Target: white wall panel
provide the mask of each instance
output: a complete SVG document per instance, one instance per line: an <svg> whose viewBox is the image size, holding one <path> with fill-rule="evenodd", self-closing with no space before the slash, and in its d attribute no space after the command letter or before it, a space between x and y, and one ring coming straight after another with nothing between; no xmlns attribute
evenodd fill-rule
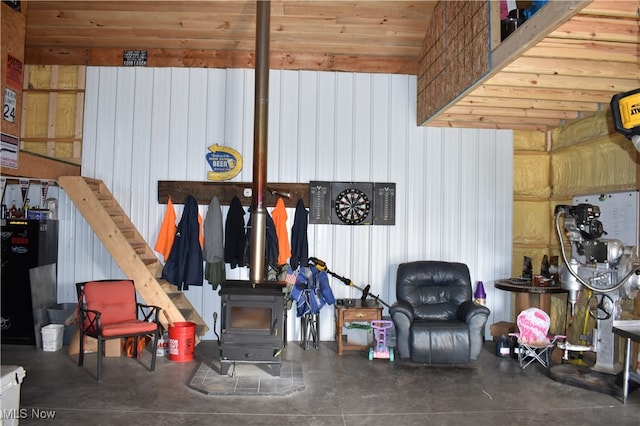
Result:
<svg viewBox="0 0 640 426"><path fill-rule="evenodd" d="M309 225L309 254L327 261L329 269L363 287L371 283L371 291L390 304L395 301L395 274L399 263L422 259L462 261L470 266L472 281L484 280L492 315L489 323L509 319L511 299L493 290L493 281L509 275L511 256L512 166L513 145L511 131L469 130L416 127L416 77L399 75L271 71L270 70L268 181L305 183L311 180L392 182L396 184L396 225L388 226ZM166 206L157 204L157 180L207 180L206 147L216 143L236 149L243 155L244 169L233 181L252 181L254 71L207 69L88 68L87 77L83 155L83 175L103 179L153 248ZM61 256L59 297L75 297L70 288L75 281L104 278L120 272L61 190L61 214L65 215L62 231L66 240ZM219 309L219 296L206 281L202 287L191 286L186 293L212 329L214 312ZM332 340L334 331L333 307L321 311L321 340ZM360 292L334 279L330 281L336 297L360 297ZM289 320L289 340L300 339L300 323L291 310ZM228 279L248 279L248 268L227 269ZM293 223L294 209L288 209L289 229ZM208 206L200 206L200 214L205 215ZM182 205L175 205L179 220ZM204 338L215 339L212 331ZM229 208L223 205L224 217Z"/></svg>

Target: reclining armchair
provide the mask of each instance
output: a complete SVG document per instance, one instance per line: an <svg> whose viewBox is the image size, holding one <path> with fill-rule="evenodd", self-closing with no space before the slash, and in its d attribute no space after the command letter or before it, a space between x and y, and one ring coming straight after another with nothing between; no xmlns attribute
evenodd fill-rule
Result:
<svg viewBox="0 0 640 426"><path fill-rule="evenodd" d="M397 350L401 359L409 358L412 362L432 364L464 364L479 357L484 341L482 332L490 314L489 308L473 302L469 269L465 264L452 262L434 261L416 261L398 265L396 288L396 302L390 307L390 313L395 326Z"/></svg>

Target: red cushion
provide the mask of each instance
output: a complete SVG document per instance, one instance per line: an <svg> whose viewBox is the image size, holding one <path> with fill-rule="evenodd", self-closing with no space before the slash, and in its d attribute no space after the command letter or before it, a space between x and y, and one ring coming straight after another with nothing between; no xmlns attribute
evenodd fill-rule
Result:
<svg viewBox="0 0 640 426"><path fill-rule="evenodd" d="M137 320L132 320L124 322L110 325L103 327L102 332L102 336L107 337L119 336L143 333L154 333L157 327L156 323Z"/></svg>
<svg viewBox="0 0 640 426"><path fill-rule="evenodd" d="M133 282L129 280L119 280L115 281L95 281L86 283L83 290L87 309L95 310L101 312L101 324L104 329L111 324L137 320L135 289Z"/></svg>

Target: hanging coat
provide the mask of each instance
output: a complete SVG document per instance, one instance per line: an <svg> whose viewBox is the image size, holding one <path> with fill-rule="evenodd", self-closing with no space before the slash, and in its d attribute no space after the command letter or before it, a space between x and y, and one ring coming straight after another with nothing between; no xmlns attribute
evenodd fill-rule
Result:
<svg viewBox="0 0 640 426"><path fill-rule="evenodd" d="M244 266L245 234L245 224L244 219L245 211L238 197L234 197L231 202L229 210L227 214L225 225L224 248L224 261L230 264L231 270L239 266Z"/></svg>
<svg viewBox="0 0 640 426"><path fill-rule="evenodd" d="M200 243L200 223L197 202L193 196L189 195L185 201L185 204L181 219L178 225L176 236L168 259L162 271L162 278L167 280L170 283L177 286L179 290L188 290L189 285L203 286L203 258L202 249Z"/></svg>
<svg viewBox="0 0 640 426"><path fill-rule="evenodd" d="M278 243L278 238L273 220L267 211L265 214L265 224L266 228L265 233L265 259L267 264L273 266L277 266L279 252ZM249 265L251 256L251 217L247 224L247 231L245 237L245 256L244 254L245 265Z"/></svg>
<svg viewBox="0 0 640 426"><path fill-rule="evenodd" d="M297 203L291 235L291 252L290 264L293 269L295 269L301 265L306 265L308 262L308 239L307 235L308 221L308 212L304 206L303 200L299 199Z"/></svg>
<svg viewBox="0 0 640 426"><path fill-rule="evenodd" d="M291 252L288 231L286 225L288 217L283 199L281 198L277 198L276 205L271 214L272 216L278 243L278 257L277 264L282 265L286 264L291 256Z"/></svg>
<svg viewBox="0 0 640 426"><path fill-rule="evenodd" d="M163 219L156 244L154 250L162 254L165 262L167 261L174 241L177 229L176 224L176 213L170 196L168 199L165 215Z"/></svg>
<svg viewBox="0 0 640 426"><path fill-rule="evenodd" d="M205 263L205 277L214 290L225 280L224 251L222 215L218 198L214 196L211 201L205 217L203 226L204 240L203 256Z"/></svg>

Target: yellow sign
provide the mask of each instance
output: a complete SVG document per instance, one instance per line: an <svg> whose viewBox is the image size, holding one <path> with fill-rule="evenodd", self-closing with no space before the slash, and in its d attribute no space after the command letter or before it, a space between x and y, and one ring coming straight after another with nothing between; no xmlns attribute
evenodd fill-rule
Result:
<svg viewBox="0 0 640 426"><path fill-rule="evenodd" d="M207 179L213 181L222 181L231 179L239 174L242 169L243 163L240 153L231 148L214 144L208 148L210 152L207 152L206 159L211 169L207 174Z"/></svg>

